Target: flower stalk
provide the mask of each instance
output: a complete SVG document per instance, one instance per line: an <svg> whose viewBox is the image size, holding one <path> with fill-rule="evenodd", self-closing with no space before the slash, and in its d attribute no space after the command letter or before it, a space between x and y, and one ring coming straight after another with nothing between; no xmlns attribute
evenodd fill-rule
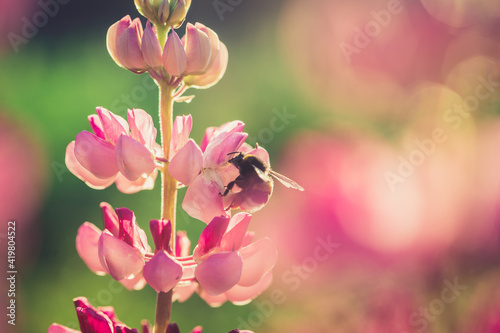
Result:
<svg viewBox="0 0 500 333"><path fill-rule="evenodd" d="M169 150L172 133L173 119L173 87L164 81L158 81L159 91L159 114L161 135L161 139L165 161L163 168L161 170L162 187L161 194L161 218L170 221L172 225L170 242L171 248L175 250L176 220L175 222L177 194L177 182L170 174L168 170ZM154 328L156 333L165 332L170 321L171 315L173 289L168 292L159 292L157 295L155 322Z"/></svg>

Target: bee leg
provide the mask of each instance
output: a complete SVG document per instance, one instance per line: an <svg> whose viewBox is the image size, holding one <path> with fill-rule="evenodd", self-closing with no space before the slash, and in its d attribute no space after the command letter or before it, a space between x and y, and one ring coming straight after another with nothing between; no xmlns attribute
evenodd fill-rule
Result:
<svg viewBox="0 0 500 333"><path fill-rule="evenodd" d="M237 181L232 181L230 182L229 182L223 194L219 193L222 197L225 197L234 186L236 182Z"/></svg>

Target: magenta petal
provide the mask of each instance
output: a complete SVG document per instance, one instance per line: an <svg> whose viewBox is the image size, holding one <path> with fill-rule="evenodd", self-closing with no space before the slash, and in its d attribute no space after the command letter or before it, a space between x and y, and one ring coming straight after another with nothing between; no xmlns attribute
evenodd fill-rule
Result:
<svg viewBox="0 0 500 333"><path fill-rule="evenodd" d="M245 287L238 285L235 286L225 293L229 301L237 305L243 305L248 303L259 295L269 287L272 281L272 273L268 273L259 281L254 285L247 287Z"/></svg>
<svg viewBox="0 0 500 333"><path fill-rule="evenodd" d="M78 178L86 183L90 187L96 189L103 189L109 186L113 183L115 179L115 175L109 178L100 179L93 175L93 174L80 164L80 162L76 159L74 151L75 151L75 141L72 141L67 147L66 151L65 162L68 169Z"/></svg>
<svg viewBox="0 0 500 333"><path fill-rule="evenodd" d="M169 251L170 247L171 231L171 221L163 219L161 220L150 220L150 227L151 233L155 246L155 253L162 251Z"/></svg>
<svg viewBox="0 0 500 333"><path fill-rule="evenodd" d="M200 175L201 176L196 177L187 190L182 205L183 209L192 217L200 220L208 224L215 216L228 216L229 214L224 208L218 185L214 182L206 179Z"/></svg>
<svg viewBox="0 0 500 333"><path fill-rule="evenodd" d="M96 112L99 117L103 131L106 140L114 145L118 139L121 134L128 134L129 128L127 122L121 117L102 107L97 107Z"/></svg>
<svg viewBox="0 0 500 333"><path fill-rule="evenodd" d="M245 286L250 286L255 284L265 275L272 270L277 260L277 250L272 240L268 238L263 238L243 248L238 252L241 254L243 261L242 275L238 285Z"/></svg>
<svg viewBox="0 0 500 333"><path fill-rule="evenodd" d="M229 224L226 232L223 237L221 244L221 251L232 251L239 250L243 243L244 238L252 216L247 213L238 213L232 217Z"/></svg>
<svg viewBox="0 0 500 333"><path fill-rule="evenodd" d="M82 259L91 271L99 275L103 275L107 273L105 269L101 264L99 259L98 250L98 241L100 237L102 232L93 224L89 222L86 222L79 227L76 239L76 248L78 253Z"/></svg>
<svg viewBox="0 0 500 333"><path fill-rule="evenodd" d="M78 298L74 300L77 315L82 333L93 333L97 332L102 333L114 333L114 326L110 318L102 312L93 308L88 302L85 298Z"/></svg>
<svg viewBox="0 0 500 333"><path fill-rule="evenodd" d="M88 116L89 123L95 135L102 139L106 139L105 135L103 131L103 127L100 119L98 115L97 114L93 114Z"/></svg>
<svg viewBox="0 0 500 333"><path fill-rule="evenodd" d="M263 160L266 164L270 166L269 154L268 154L267 150L259 146L259 147L256 148L248 152L248 154L251 154L256 156Z"/></svg>
<svg viewBox="0 0 500 333"><path fill-rule="evenodd" d="M49 328L47 333L80 333L80 331L74 330L65 326L64 326L57 324L52 324Z"/></svg>
<svg viewBox="0 0 500 333"><path fill-rule="evenodd" d="M105 202L101 202L100 206L102 213L103 217L104 227L106 229L113 235L117 237L119 236L119 222L118 217L115 211L111 205Z"/></svg>
<svg viewBox="0 0 500 333"><path fill-rule="evenodd" d="M131 109L133 110L128 110L127 117L130 128L132 138L144 145L152 149L156 141L157 131L154 125L152 117L148 113L143 110L139 109Z"/></svg>
<svg viewBox="0 0 500 333"><path fill-rule="evenodd" d="M172 31L168 37L164 47L162 59L164 68L170 75L174 76L179 77L185 72L187 64L187 57L181 41L178 36L176 32L172 30Z"/></svg>
<svg viewBox="0 0 500 333"><path fill-rule="evenodd" d="M119 21L114 24L108 29L107 36L107 47L110 54L113 59L119 66L124 67L120 60L118 54L118 39L123 33L130 25L132 21L128 14Z"/></svg>
<svg viewBox="0 0 500 333"><path fill-rule="evenodd" d="M144 265L144 260L137 252L134 248L117 238L113 236L108 232L104 231L99 240L99 256L101 263L115 280L121 280L125 278L132 278L140 272Z"/></svg>
<svg viewBox="0 0 500 333"><path fill-rule="evenodd" d="M198 245L194 252L194 258L197 259L201 257L220 245L220 243L227 228L230 220L228 217L215 217L205 228L201 233L198 241Z"/></svg>
<svg viewBox="0 0 500 333"><path fill-rule="evenodd" d="M172 135L169 150L170 151L169 158L172 159L175 154L188 142L192 127L192 119L191 115L184 115L182 116L177 116L173 124Z"/></svg>
<svg viewBox="0 0 500 333"><path fill-rule="evenodd" d="M193 329L191 332L192 333L202 333L203 331L201 326L198 326L194 328Z"/></svg>
<svg viewBox="0 0 500 333"><path fill-rule="evenodd" d="M211 141L212 141L226 137L230 134L235 133L241 133L244 129L245 124L242 121L236 120L223 124L216 129L215 133L214 133Z"/></svg>
<svg viewBox="0 0 500 333"><path fill-rule="evenodd" d="M116 160L120 172L129 180L134 181L140 178L147 178L152 173L156 166L151 153L145 146L132 138L124 135L121 135L116 144Z"/></svg>
<svg viewBox="0 0 500 333"><path fill-rule="evenodd" d="M149 285L157 292L168 292L179 282L182 277L183 271L182 265L165 251L160 251L154 255L152 259L144 265L143 272L144 277Z"/></svg>
<svg viewBox="0 0 500 333"><path fill-rule="evenodd" d="M185 231L177 231L176 238L175 247L175 256L178 257L185 257L189 256L190 251L191 243Z"/></svg>
<svg viewBox="0 0 500 333"><path fill-rule="evenodd" d="M118 168L116 163L114 147L107 142L91 133L86 131L82 131L76 136L75 143L74 153L77 161L85 168L96 177L102 179L108 179L116 175Z"/></svg>
<svg viewBox="0 0 500 333"><path fill-rule="evenodd" d="M183 184L188 185L198 176L202 169L203 158L201 149L198 146L191 138L175 155L169 164L169 171L172 176L177 180Z"/></svg>
<svg viewBox="0 0 500 333"><path fill-rule="evenodd" d="M212 296L218 295L232 288L240 280L242 268L242 259L238 252L222 252L220 253L216 253L210 256L204 261L197 266L195 273L195 275L202 288L207 291L208 294Z"/></svg>
<svg viewBox="0 0 500 333"><path fill-rule="evenodd" d="M205 168L211 168L216 167L226 162L232 157L227 155L232 152L236 152L248 136L246 133L237 133L232 133L227 136L223 138L219 138L211 142L207 147L204 154L204 159L203 164Z"/></svg>

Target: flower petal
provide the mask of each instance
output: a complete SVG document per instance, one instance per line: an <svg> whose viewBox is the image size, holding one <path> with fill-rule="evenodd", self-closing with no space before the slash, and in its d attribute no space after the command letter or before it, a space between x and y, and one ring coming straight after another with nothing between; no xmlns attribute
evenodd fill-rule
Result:
<svg viewBox="0 0 500 333"><path fill-rule="evenodd" d="M85 298L81 297L82 298L76 298L74 301L75 306L79 322L82 333L91 333L95 332L104 333L112 333L115 331L112 322L109 317L102 312L95 309L91 306Z"/></svg>
<svg viewBox="0 0 500 333"><path fill-rule="evenodd" d="M184 115L182 116L177 116L173 124L172 135L169 150L169 159L171 160L180 149L188 142L192 127L192 115Z"/></svg>
<svg viewBox="0 0 500 333"><path fill-rule="evenodd" d="M232 152L236 152L244 141L247 138L248 134L235 132L236 133L231 133L224 137L217 138L208 145L204 153L204 157L203 166L206 168L215 168L220 165L227 162L231 157L227 155Z"/></svg>
<svg viewBox="0 0 500 333"><path fill-rule="evenodd" d="M68 169L78 178L86 183L90 187L96 189L103 189L109 186L113 183L115 179L115 175L111 177L102 179L95 176L93 174L80 164L80 162L76 159L74 151L75 151L75 141L73 141L67 146L65 158L65 163Z"/></svg>
<svg viewBox="0 0 500 333"><path fill-rule="evenodd" d="M206 69L210 69L215 62L215 61L218 56L220 48L220 42L218 36L213 30L198 22L195 22L195 27L203 32L208 36L210 44L211 52L210 59L208 63Z"/></svg>
<svg viewBox="0 0 500 333"><path fill-rule="evenodd" d="M185 185L190 185L193 181L200 173L202 169L203 155L201 150L194 140L190 139L177 153L171 161L168 166L170 174L178 181Z"/></svg>
<svg viewBox="0 0 500 333"><path fill-rule="evenodd" d="M230 289L240 280L242 268L242 259L238 252L223 252L219 253L216 253L210 256L197 266L195 273L196 279L204 290L206 290L209 295L213 296L218 295Z"/></svg>
<svg viewBox="0 0 500 333"><path fill-rule="evenodd" d="M117 215L115 211L111 205L105 202L101 202L100 207L102 212L104 225L104 229L107 229L113 236L118 237L119 235L119 220Z"/></svg>
<svg viewBox="0 0 500 333"><path fill-rule="evenodd" d="M226 46L221 42L220 45L220 50L214 62L211 66L208 71L201 75L192 75L186 76L183 80L187 85L196 88L201 89L205 89L211 87L220 81L220 80L224 75L227 68L228 60L228 51Z"/></svg>
<svg viewBox="0 0 500 333"><path fill-rule="evenodd" d="M109 142L114 145L115 145L120 135L124 134L128 135L129 128L127 122L121 117L106 109L102 107L97 107L96 112L99 117L105 138Z"/></svg>
<svg viewBox="0 0 500 333"><path fill-rule="evenodd" d="M148 21L143 35L141 49L144 60L149 66L154 68L162 66L162 49L156 34L156 28Z"/></svg>
<svg viewBox="0 0 500 333"><path fill-rule="evenodd" d="M190 23L187 23L186 29L185 42L184 46L185 48L187 63L185 74L189 75L194 74L203 74L207 67L211 58L211 44L208 35Z"/></svg>
<svg viewBox="0 0 500 333"><path fill-rule="evenodd" d="M97 114L93 114L88 116L89 123L95 135L102 139L106 139L105 135L103 131L103 127L100 119L98 115Z"/></svg>
<svg viewBox="0 0 500 333"><path fill-rule="evenodd" d="M191 283L186 285L182 285L178 284L174 289L173 294L173 301L177 301L181 303L184 302L191 297L191 296L196 290L198 286L197 282L193 282Z"/></svg>
<svg viewBox="0 0 500 333"><path fill-rule="evenodd" d="M140 290L144 288L144 287L147 283L143 276L142 271L131 279L123 279L119 281L127 290Z"/></svg>
<svg viewBox="0 0 500 333"><path fill-rule="evenodd" d="M114 24L108 29L107 36L107 47L110 54L112 58L119 66L124 67L119 58L118 53L118 40L125 30L130 26L131 22L131 18L128 14L119 21Z"/></svg>
<svg viewBox="0 0 500 333"><path fill-rule="evenodd" d="M162 251L169 251L170 247L171 231L171 222L168 220L163 219L159 220L150 220L150 227L151 233L155 246L155 253Z"/></svg>
<svg viewBox="0 0 500 333"><path fill-rule="evenodd" d="M238 213L232 217L228 226L227 230L222 239L221 246L221 251L235 251L240 249L243 243L244 238L252 216L247 213Z"/></svg>
<svg viewBox="0 0 500 333"><path fill-rule="evenodd" d="M141 109L129 109L127 113L127 117L130 128L132 138L149 148L153 149L156 142L157 131L154 125L153 119L148 113Z"/></svg>
<svg viewBox="0 0 500 333"><path fill-rule="evenodd" d="M140 272L144 265L144 260L137 252L134 248L119 239L115 237L105 230L102 234L99 240L99 256L101 263L115 280L121 280L127 278L132 278Z"/></svg>
<svg viewBox="0 0 500 333"><path fill-rule="evenodd" d="M102 232L93 224L89 222L86 222L80 226L77 233L76 242L76 248L79 255L91 271L99 275L104 275L107 273L105 268L101 264L99 259L98 250L98 242Z"/></svg>
<svg viewBox="0 0 500 333"><path fill-rule="evenodd" d="M175 31L172 31L168 37L164 47L162 61L163 59L163 65L165 69L170 75L179 77L185 72L187 64L187 59L185 51L181 41Z"/></svg>
<svg viewBox="0 0 500 333"><path fill-rule="evenodd" d="M124 31L118 39L118 45L117 49L119 58L124 67L136 73L140 73L144 72L147 66L144 60L141 49L141 42L143 34L143 30L141 22L139 18L137 18L132 21L130 26Z"/></svg>
<svg viewBox="0 0 500 333"><path fill-rule="evenodd" d="M155 170L156 166L151 153L145 146L132 138L125 135L121 135L116 144L116 160L119 170L125 177L131 181L135 181L141 178L145 179Z"/></svg>
<svg viewBox="0 0 500 333"><path fill-rule="evenodd" d="M214 181L206 179L200 175L201 176L196 177L187 190L182 205L183 209L192 217L200 220L208 224L215 216L229 216L229 212L225 211L219 187Z"/></svg>
<svg viewBox="0 0 500 333"><path fill-rule="evenodd" d="M215 217L204 229L199 237L198 244L194 252L194 256L195 260L197 260L215 248L219 246L222 239L230 221L229 217Z"/></svg>
<svg viewBox="0 0 500 333"><path fill-rule="evenodd" d="M154 255L152 259L144 265L143 272L144 277L149 285L157 292L167 292L176 286L182 277L183 271L182 265L165 251L160 251Z"/></svg>
<svg viewBox="0 0 500 333"><path fill-rule="evenodd" d="M213 136L217 129L216 127L208 127L205 131L205 133L203 137L201 142L200 147L203 153L205 151L207 146L210 142Z"/></svg>
<svg viewBox="0 0 500 333"><path fill-rule="evenodd" d="M216 296L212 296L207 293L204 289L200 288L198 292L199 296L210 306L216 308L214 307L219 307L227 301L227 298L224 293L221 294Z"/></svg>
<svg viewBox="0 0 500 333"><path fill-rule="evenodd" d="M149 190L154 188L156 178L158 173L156 168L146 179L142 178L137 179L136 181L132 181L128 180L125 176L120 173L117 176L115 181L117 189L123 193L130 194L138 192L142 190Z"/></svg>
<svg viewBox="0 0 500 333"><path fill-rule="evenodd" d="M251 286L257 283L265 275L271 271L277 261L277 250L272 240L268 238L263 238L241 249L239 252L242 257L243 261L242 275L238 285L245 286Z"/></svg>
<svg viewBox="0 0 500 333"><path fill-rule="evenodd" d="M78 162L91 173L96 177L105 180L115 176L118 171L118 169L115 158L115 150L113 146L107 142L91 133L86 131L81 131L76 137L75 141L74 154Z"/></svg>
<svg viewBox="0 0 500 333"><path fill-rule="evenodd" d="M254 285L246 287L242 286L238 284L225 293L228 300L237 305L243 305L247 304L254 299L269 287L272 281L272 273L270 272L260 280Z"/></svg>

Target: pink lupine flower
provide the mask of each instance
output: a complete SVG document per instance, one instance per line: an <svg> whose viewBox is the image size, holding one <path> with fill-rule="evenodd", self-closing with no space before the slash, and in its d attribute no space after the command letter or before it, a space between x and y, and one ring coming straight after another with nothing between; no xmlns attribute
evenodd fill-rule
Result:
<svg viewBox="0 0 500 333"><path fill-rule="evenodd" d="M169 165L169 171L171 175L183 184L189 186L182 204L185 211L191 216L207 223L217 216L230 216L224 205L223 198L220 194L224 192L226 184L235 179L238 174L237 170L227 162L232 157L227 154L239 150L248 134L242 132L245 125L237 120L223 125L211 133L209 139L205 138L202 142L207 142L204 152L193 140L188 140L172 159Z"/></svg>
<svg viewBox="0 0 500 333"><path fill-rule="evenodd" d="M147 238L143 230L136 225L134 213L126 208L118 208L114 210L108 203L101 203L104 223L104 231L101 232L96 226L89 222L85 222L79 229L76 239L76 245L77 251L82 259L93 272L99 275L103 275L108 273L116 280L120 282L128 289L143 289L145 282L142 271L151 249L147 243Z"/></svg>
<svg viewBox="0 0 500 333"><path fill-rule="evenodd" d="M234 303L244 304L249 302L269 286L271 279L270 273L276 262L277 258L276 248L270 238L263 238L251 244L253 233L246 232L252 215L246 213L238 213L231 218L221 217L214 218L203 231L193 254L194 261L198 264L193 274L200 286L199 292L201 296L208 295L206 299L210 305L217 306L228 300Z"/></svg>
<svg viewBox="0 0 500 333"><path fill-rule="evenodd" d="M171 230L171 225L170 221L164 220L150 220L150 227L155 245L155 255L144 265L143 272L144 277L149 285L158 292L167 292L174 288L180 280L183 274L183 268L180 262L174 257L170 246Z"/></svg>
<svg viewBox="0 0 500 333"><path fill-rule="evenodd" d="M79 332L86 333L112 333L116 332L131 333L138 333L138 329L132 329L128 327L120 321L119 321L114 312L113 307L98 307L97 309L92 306L85 297L78 297L73 300L76 310L81 331L74 330L58 324L53 324L48 328L48 333L75 333ZM147 332L143 329L143 333Z"/></svg>
<svg viewBox="0 0 500 333"><path fill-rule="evenodd" d="M120 66L138 74L145 72L148 67L144 59L141 49L143 34L143 29L139 18L137 18L132 21L128 14L119 21L114 24L108 29L107 38L107 45L109 53L115 62Z"/></svg>
<svg viewBox="0 0 500 333"><path fill-rule="evenodd" d="M157 173L155 159L161 150L155 140L157 132L154 126L151 116L144 111L139 109L128 110L127 121L102 107L96 108L97 115L92 115L88 117L93 133L86 131L80 132L74 141L69 144L66 151L66 164L69 170L89 186L96 189L103 189L115 182L118 189L125 193L133 193L145 189L150 189L154 187L154 183Z"/></svg>
<svg viewBox="0 0 500 333"><path fill-rule="evenodd" d="M208 128L202 141L200 147L191 139L186 141L186 130L183 134L184 145L171 160L169 167L169 171L173 177L188 187L183 203L184 210L191 216L207 223L217 216L229 216L228 210L239 208L248 212L254 212L260 209L267 203L272 192L272 187L250 186L246 188L239 188L235 185L226 196L221 195L225 192L227 184L237 178L239 174L238 169L229 162L235 152L241 152L255 155L269 165L269 157L267 151L260 147L254 149L243 143L247 136L243 131L244 124L238 121L234 121L215 128Z"/></svg>

